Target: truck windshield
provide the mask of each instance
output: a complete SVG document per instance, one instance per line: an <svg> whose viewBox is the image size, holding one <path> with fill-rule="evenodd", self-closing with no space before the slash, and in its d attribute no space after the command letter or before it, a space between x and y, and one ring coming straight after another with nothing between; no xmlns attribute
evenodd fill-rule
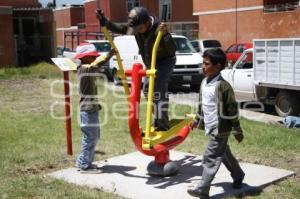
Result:
<svg viewBox="0 0 300 199"><path fill-rule="evenodd" d="M176 44L177 48L177 53L194 53L196 52L192 45L191 44L188 39L184 38L173 38Z"/></svg>
<svg viewBox="0 0 300 199"><path fill-rule="evenodd" d="M106 42L102 42L104 43L93 43L98 52L109 52L111 48L110 44Z"/></svg>
<svg viewBox="0 0 300 199"><path fill-rule="evenodd" d="M207 40L203 41L204 48L217 48L221 47L221 45L219 41L215 40Z"/></svg>
<svg viewBox="0 0 300 199"><path fill-rule="evenodd" d="M236 67L238 69L249 69L253 68L253 53L251 52L246 53L244 56L243 56L239 62Z"/></svg>

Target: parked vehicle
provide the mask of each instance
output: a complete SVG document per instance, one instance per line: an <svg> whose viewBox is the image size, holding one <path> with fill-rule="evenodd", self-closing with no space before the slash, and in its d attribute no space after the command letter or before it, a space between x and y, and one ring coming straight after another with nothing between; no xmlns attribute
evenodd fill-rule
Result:
<svg viewBox="0 0 300 199"><path fill-rule="evenodd" d="M104 55L108 53L111 49L111 47L109 41L105 40L85 40L84 42L90 43L94 45L98 52L102 55ZM70 49L64 48L63 53L62 51L63 57L67 57L71 59L74 59L76 52L74 51L70 51ZM110 77L109 63L105 63L101 68L100 72L104 73L109 79ZM112 80L111 78L110 80Z"/></svg>
<svg viewBox="0 0 300 199"><path fill-rule="evenodd" d="M111 48L110 43L109 45L109 41L105 40L86 40L83 42L85 42L89 43L94 44L94 45L98 52L103 54L104 52L104 54L109 52ZM63 52L62 53L64 57L67 57L71 59L75 59L74 58L76 54L76 52L75 51L71 51L71 50L67 48L63 48Z"/></svg>
<svg viewBox="0 0 300 199"><path fill-rule="evenodd" d="M170 79L170 83L180 85L185 84L189 84L194 89L198 89L203 78L202 69L201 71L202 63L202 58L194 49L187 38L183 36L179 35L172 35L176 43L177 47L176 55L177 61L172 75ZM114 38L114 42L118 49L125 69L131 69L132 65L138 62L143 64L143 62L134 36L130 36L119 36ZM118 67L117 62L114 56L110 62L110 67L111 75L114 79L116 83L118 81L116 74Z"/></svg>
<svg viewBox="0 0 300 199"><path fill-rule="evenodd" d="M199 40L195 40L191 41L191 43L195 49L195 50L201 54L206 50L213 48L222 48L222 47L221 43L217 40L209 39L203 39Z"/></svg>
<svg viewBox="0 0 300 199"><path fill-rule="evenodd" d="M57 49L57 55L58 57L62 57L64 52L67 51L72 51L68 48L66 48L62 46L58 46Z"/></svg>
<svg viewBox="0 0 300 199"><path fill-rule="evenodd" d="M229 64L233 65L235 63L245 50L253 47L252 43L237 43L239 44L234 44L229 47L226 51L226 53L227 59Z"/></svg>
<svg viewBox="0 0 300 199"><path fill-rule="evenodd" d="M85 40L85 42L94 44L94 45L98 52L105 53L109 52L111 50L111 46L108 40Z"/></svg>
<svg viewBox="0 0 300 199"><path fill-rule="evenodd" d="M246 50L234 65L233 67L223 70L222 75L232 86L238 100L243 101L258 101L267 104L274 105L278 116L299 115L300 111L300 38L296 39L264 39L254 40L254 48Z"/></svg>

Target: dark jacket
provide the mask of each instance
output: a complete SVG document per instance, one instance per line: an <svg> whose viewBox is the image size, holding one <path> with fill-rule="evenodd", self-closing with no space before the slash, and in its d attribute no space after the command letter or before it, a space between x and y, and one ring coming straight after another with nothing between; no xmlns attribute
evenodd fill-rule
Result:
<svg viewBox="0 0 300 199"><path fill-rule="evenodd" d="M158 30L157 30L160 23L158 19L155 17L153 17L154 21L152 26L149 30L142 34L138 33L134 35L138 45L139 49L139 52L141 55L144 63L148 68L151 64L152 53L153 45L154 45ZM170 33L165 34L162 39L158 48L157 55L157 64L158 64L164 60L175 56L176 49L176 45ZM121 25L108 21L106 23L106 27L114 33L125 34L127 33L129 26L125 25Z"/></svg>
<svg viewBox="0 0 300 199"><path fill-rule="evenodd" d="M221 77L217 80L218 82L216 86L216 97L218 120L218 135L221 136L227 136L229 135L232 130L233 134L237 134L242 133L242 131L240 127L239 116L239 111L237 101L236 103L234 92L230 84ZM196 117L198 121L198 128L203 129L204 127L202 107L202 86L201 84L199 95L199 102L198 111ZM207 81L206 77L203 81Z"/></svg>
<svg viewBox="0 0 300 199"><path fill-rule="evenodd" d="M98 101L98 95L96 82L96 78L101 76L100 74L100 70L103 65L109 60L111 55L103 55L99 57L98 56L99 62L97 65L88 67L86 65L82 65L78 66L77 70L77 74L79 83L79 90L80 100L79 104L80 108L80 111L84 111L91 112L98 111L102 108L101 107Z"/></svg>

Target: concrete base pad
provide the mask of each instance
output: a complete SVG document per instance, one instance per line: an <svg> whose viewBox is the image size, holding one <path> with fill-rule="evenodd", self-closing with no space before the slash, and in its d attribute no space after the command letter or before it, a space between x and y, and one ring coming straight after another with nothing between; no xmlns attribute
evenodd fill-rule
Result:
<svg viewBox="0 0 300 199"><path fill-rule="evenodd" d="M171 151L170 156L172 160L176 160L180 167L179 173L174 176L162 178L163 177L152 177L146 174L148 162L153 161L153 157L146 156L138 152L128 154L116 157L97 163L101 168L101 174L82 174L75 168L66 169L49 174L52 177L64 180L78 185L87 186L100 189L106 192L110 192L126 198L139 199L151 198L160 199L172 199L195 198L187 194L187 187L193 183L197 183L201 176L202 171L201 162L201 157L186 153ZM222 198L228 196L240 194L251 191L259 190L271 183L295 174L291 171L289 171L265 166L246 163L241 163L241 166L246 174L243 187L237 190L231 188L232 180L229 173L222 164L212 184L210 196L214 198Z"/></svg>

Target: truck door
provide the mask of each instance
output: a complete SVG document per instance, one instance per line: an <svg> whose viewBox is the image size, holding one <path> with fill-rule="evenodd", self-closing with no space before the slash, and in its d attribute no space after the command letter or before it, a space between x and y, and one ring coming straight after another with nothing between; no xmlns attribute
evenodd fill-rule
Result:
<svg viewBox="0 0 300 199"><path fill-rule="evenodd" d="M130 69L132 69L132 65L135 63L138 58L139 51L138 46L134 37L135 36L118 36L120 37L116 37L114 41L116 46L117 47L121 57L124 67L125 70ZM113 62L112 62L114 66L117 66L116 58L113 58Z"/></svg>
<svg viewBox="0 0 300 199"><path fill-rule="evenodd" d="M237 64L235 64L233 71L233 88L235 93L238 100L248 101L255 100L255 96L254 92L255 86L254 88L253 68L253 52L250 52L250 51L245 53L241 59L239 59Z"/></svg>
<svg viewBox="0 0 300 199"><path fill-rule="evenodd" d="M233 87L234 86L233 83L233 73L234 71L232 67L228 67L230 68L226 68L221 71L221 74L224 79Z"/></svg>

